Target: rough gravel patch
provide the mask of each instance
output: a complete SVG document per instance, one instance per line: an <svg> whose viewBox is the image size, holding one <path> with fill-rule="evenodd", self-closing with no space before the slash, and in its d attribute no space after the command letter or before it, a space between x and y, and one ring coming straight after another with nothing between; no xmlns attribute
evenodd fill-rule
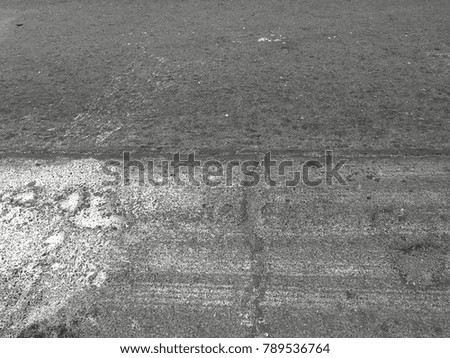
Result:
<svg viewBox="0 0 450 358"><path fill-rule="evenodd" d="M0 336L48 337L179 336L199 337L220 336L276 337L283 336L408 336L439 337L448 335L449 279L449 200L448 158L352 158L342 172L349 186L287 187L249 187L139 186L134 177L130 186L104 184L109 178L102 172L102 162L93 160L64 160L42 161L37 167L32 160L0 161L0 325Z"/></svg>

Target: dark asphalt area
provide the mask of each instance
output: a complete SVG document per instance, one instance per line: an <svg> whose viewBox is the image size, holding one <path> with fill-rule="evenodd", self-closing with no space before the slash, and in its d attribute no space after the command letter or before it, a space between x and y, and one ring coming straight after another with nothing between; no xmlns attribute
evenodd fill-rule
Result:
<svg viewBox="0 0 450 358"><path fill-rule="evenodd" d="M269 1L60 1L17 1L3 0L0 9L0 149L5 153L119 153L123 149L143 152L187 150L227 152L279 150L317 151L327 147L350 154L370 152L428 154L449 152L449 122L450 6L446 0L352 1L345 0Z"/></svg>

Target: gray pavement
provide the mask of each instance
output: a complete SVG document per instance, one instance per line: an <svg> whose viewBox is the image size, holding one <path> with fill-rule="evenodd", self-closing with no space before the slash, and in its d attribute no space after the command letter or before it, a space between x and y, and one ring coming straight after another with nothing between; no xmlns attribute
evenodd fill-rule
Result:
<svg viewBox="0 0 450 358"><path fill-rule="evenodd" d="M282 187L269 187L263 183L254 187L163 186L137 185L137 171L130 184L104 185L111 178L102 171L103 162L96 160L4 160L0 166L2 189L1 246L3 298L1 330L3 336L119 336L184 337L385 336L448 336L450 271L449 240L449 163L446 157L392 158L349 158L342 171L348 185Z"/></svg>
<svg viewBox="0 0 450 358"><path fill-rule="evenodd" d="M0 4L0 337L450 337L449 1L433 0L347 1L345 0L272 1L273 0L213 1L5 0ZM259 159L270 150L275 160L294 160L300 173L305 160L321 160L326 148L348 161L341 170L347 184L326 185L324 168L308 169L313 179L323 179L319 186L136 185L136 172L130 185L108 183L119 168L122 151L130 151L133 160L167 159L172 153L197 153L199 159L219 161ZM119 159L119 167L105 163Z"/></svg>

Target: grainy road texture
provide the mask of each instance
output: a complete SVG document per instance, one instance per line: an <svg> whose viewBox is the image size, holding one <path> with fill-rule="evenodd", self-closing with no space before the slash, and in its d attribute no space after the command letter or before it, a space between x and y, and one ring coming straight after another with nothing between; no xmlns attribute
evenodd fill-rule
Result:
<svg viewBox="0 0 450 358"><path fill-rule="evenodd" d="M353 159L343 168L349 185L286 188L252 187L224 187L212 188L188 186L104 186L103 181L111 179L101 172L102 163L94 160L44 161L2 161L0 168L2 186L0 251L2 263L2 284L1 331L3 335L40 336L221 336L446 336L450 334L449 176L450 166L447 158Z"/></svg>
<svg viewBox="0 0 450 358"><path fill-rule="evenodd" d="M115 154L126 148L146 152L160 149L164 152L189 149L225 151L282 149L321 150L326 146L346 151L349 155L370 151L413 153L417 152L440 153L449 151L448 120L450 43L450 7L447 0L366 0L356 1L338 0L274 1L270 0L214 1L121 1L3 0L0 5L0 141L0 149L6 152L94 153L105 152Z"/></svg>
<svg viewBox="0 0 450 358"><path fill-rule="evenodd" d="M7 337L136 337L266 337L305 336L450 337L450 129L449 110L450 88L450 6L447 0L372 0L237 1L1 0L0 13L0 336ZM136 157L152 159L178 151L200 153L202 157L220 160L260 156L270 150L277 159L294 159L298 163L321 156L326 148L349 160L342 170L349 185L306 187L223 187L108 185L102 167L106 159L120 157L122 150L131 150Z"/></svg>

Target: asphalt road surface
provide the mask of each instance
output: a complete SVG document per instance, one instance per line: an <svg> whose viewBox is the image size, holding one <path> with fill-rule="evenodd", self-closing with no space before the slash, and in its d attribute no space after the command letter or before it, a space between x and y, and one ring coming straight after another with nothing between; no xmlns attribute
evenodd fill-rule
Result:
<svg viewBox="0 0 450 358"><path fill-rule="evenodd" d="M447 1L149 1L1 1L0 9L0 337L450 337L450 107L450 23L450 6ZM297 166L308 160L322 161L325 149L333 150L334 160L347 159L341 170L345 183L269 187L263 180L256 186L155 185L138 185L135 171L130 185L106 182L113 178L105 171L107 160L119 160L125 149L142 162L170 157L171 152L197 152L199 160L259 160L270 150L274 160L294 160ZM324 168L310 169L317 178L324 178Z"/></svg>
<svg viewBox="0 0 450 358"><path fill-rule="evenodd" d="M123 148L143 152L185 150L231 152L285 149L312 151L330 147L353 155L357 152L449 153L448 118L450 46L448 42L450 9L446 0L352 1L331 0L321 1L131 1L4 1L0 7L0 72L1 150L5 152L56 153L107 153L117 156Z"/></svg>

